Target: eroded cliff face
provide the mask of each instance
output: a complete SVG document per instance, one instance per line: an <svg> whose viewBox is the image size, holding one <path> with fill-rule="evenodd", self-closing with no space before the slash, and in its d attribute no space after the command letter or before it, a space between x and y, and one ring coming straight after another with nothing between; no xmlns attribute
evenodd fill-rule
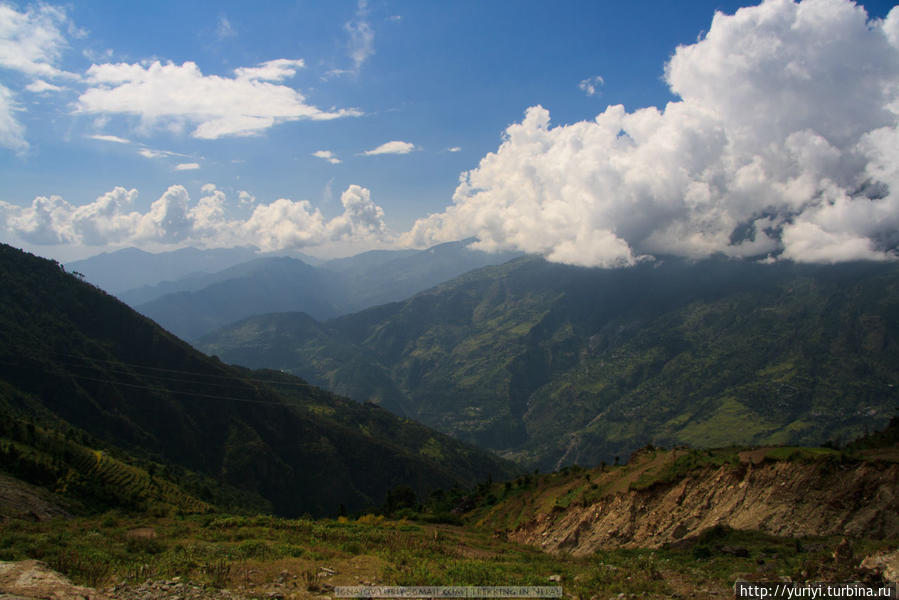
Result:
<svg viewBox="0 0 899 600"><path fill-rule="evenodd" d="M899 465L894 463L862 462L852 466L781 461L708 467L694 472L675 482L657 484L649 489L617 492L588 505L574 505L543 514L507 533L509 539L538 546L550 552L565 551L577 556L589 554L599 549L623 547L656 547L692 536L710 527L722 525L737 529L756 530L782 536L839 535L884 538L899 537Z"/></svg>

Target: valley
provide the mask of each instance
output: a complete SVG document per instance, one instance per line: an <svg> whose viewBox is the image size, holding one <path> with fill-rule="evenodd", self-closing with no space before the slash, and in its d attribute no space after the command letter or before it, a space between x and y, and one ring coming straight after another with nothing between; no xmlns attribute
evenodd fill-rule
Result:
<svg viewBox="0 0 899 600"><path fill-rule="evenodd" d="M734 581L860 580L876 586L890 576L899 534L899 449L895 422L882 428L895 403L896 291L899 274L893 266L807 267L667 259L626 270L596 270L559 266L531 256L483 267L402 300L320 322L302 311L251 316L200 339L204 355L109 295L55 263L3 246L0 265L7 287L0 294L0 411L0 520L0 593L24 597L154 599L325 598L340 585L561 585L565 597L729 598ZM279 285L310 285L309 280L285 275Z"/></svg>
<svg viewBox="0 0 899 600"><path fill-rule="evenodd" d="M283 370L360 401L369 401L527 465L550 471L566 465L608 463L644 445L816 444L851 439L885 424L899 402L899 270L892 264L858 263L843 265L766 265L719 259L692 262L668 257L626 269L583 269L528 257L476 270L405 300L322 322L299 312L263 315L237 322L197 341L199 348L228 362Z"/></svg>

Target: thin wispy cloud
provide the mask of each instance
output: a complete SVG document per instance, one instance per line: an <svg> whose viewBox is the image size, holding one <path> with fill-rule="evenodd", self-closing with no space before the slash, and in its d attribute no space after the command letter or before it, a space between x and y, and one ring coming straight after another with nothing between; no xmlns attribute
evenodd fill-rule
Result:
<svg viewBox="0 0 899 600"><path fill-rule="evenodd" d="M601 89L605 82L602 76L597 75L592 77L587 78L581 81L578 86L588 96L596 96L601 94Z"/></svg>
<svg viewBox="0 0 899 600"><path fill-rule="evenodd" d="M147 148L142 148L137 152L142 156L149 159L172 158L186 158L187 155L170 151Z"/></svg>
<svg viewBox="0 0 899 600"><path fill-rule="evenodd" d="M56 85L50 83L40 79L39 79L32 82L25 87L26 90L30 92L39 94L62 91L67 88Z"/></svg>
<svg viewBox="0 0 899 600"><path fill-rule="evenodd" d="M94 134L94 135L87 136L91 139L121 144L131 144L130 140L117 136L113 135L99 134Z"/></svg>
<svg viewBox="0 0 899 600"><path fill-rule="evenodd" d="M319 150L312 153L312 157L313 156L326 160L332 164L337 164L341 163L341 160L329 150Z"/></svg>
<svg viewBox="0 0 899 600"><path fill-rule="evenodd" d="M237 33L230 21L225 15L219 15L216 27L216 36L220 41L231 37L235 37Z"/></svg>
<svg viewBox="0 0 899 600"><path fill-rule="evenodd" d="M403 141L395 141L387 142L373 149L361 153L366 156L389 154L407 154L416 149L415 145L411 143Z"/></svg>
<svg viewBox="0 0 899 600"><path fill-rule="evenodd" d="M35 78L78 78L74 74L66 72L57 66L63 50L67 47L66 32L70 23L65 9L44 4L29 7L23 12L19 12L9 5L0 3L0 68L13 70ZM71 30L77 34L77 30Z"/></svg>
<svg viewBox="0 0 899 600"><path fill-rule="evenodd" d="M72 26L65 9L44 4L29 7L20 12L10 4L0 3L0 71L11 71L32 79L23 90L38 94L62 90L59 86L49 83L44 79L78 79L77 75L64 71L58 65L67 43L66 31L79 36L81 32ZM17 97L22 90L9 87L12 83L6 85L0 84L0 146L22 155L31 147L25 137L25 128L16 115L26 109Z"/></svg>
<svg viewBox="0 0 899 600"><path fill-rule="evenodd" d="M374 46L375 33L368 19L368 7L367 0L358 0L356 11L353 19L344 23L344 30L347 35L347 41L348 55L352 62L352 67L343 69L339 68L329 70L324 79L344 75L358 75L365 62L375 53Z"/></svg>
<svg viewBox="0 0 899 600"><path fill-rule="evenodd" d="M22 110L15 100L12 92L0 83L0 146L10 149L20 154L28 150L29 145L25 138L25 128L16 118L15 113Z"/></svg>
<svg viewBox="0 0 899 600"><path fill-rule="evenodd" d="M254 81L260 81L281 82L289 78L293 78L298 70L305 67L305 62L301 59L276 59L264 62L255 67L243 67L234 70L235 76L239 79Z"/></svg>
<svg viewBox="0 0 899 600"><path fill-rule="evenodd" d="M353 71L358 72L362 66L374 53L374 31L368 21L368 9L367 0L359 0L357 7L356 16L355 20L350 22L346 23L345 28L349 35L350 39L350 57L353 62Z"/></svg>
<svg viewBox="0 0 899 600"><path fill-rule="evenodd" d="M81 51L83 56L92 63L101 63L110 62L115 55L115 51L111 48L107 48L99 51L92 48L86 48Z"/></svg>

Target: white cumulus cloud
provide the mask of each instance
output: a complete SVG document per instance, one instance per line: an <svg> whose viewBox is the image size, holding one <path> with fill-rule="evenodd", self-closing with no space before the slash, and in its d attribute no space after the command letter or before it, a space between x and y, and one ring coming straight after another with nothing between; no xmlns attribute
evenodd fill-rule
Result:
<svg viewBox="0 0 899 600"><path fill-rule="evenodd" d="M253 206L256 202L256 198L249 192L245 190L241 190L238 192L239 204L242 206Z"/></svg>
<svg viewBox="0 0 899 600"><path fill-rule="evenodd" d="M344 209L343 214L333 219L328 223L331 239L336 240L350 238L354 239L365 238L380 238L387 232L383 219L384 214L382 209L371 200L369 189L356 185L351 185L341 194L341 202Z"/></svg>
<svg viewBox="0 0 899 600"><path fill-rule="evenodd" d="M175 166L175 170L180 171L191 170L195 170L200 169L200 164L195 162L188 163L180 163Z"/></svg>
<svg viewBox="0 0 899 600"><path fill-rule="evenodd" d="M592 121L552 126L548 109L529 107L523 120L507 128L501 146L461 177L450 207L417 221L404 238L408 244L423 245L476 235L483 250L520 249L566 263L605 266L627 265L651 255L768 257L817 262L895 258L899 237L899 6L882 21L869 21L863 8L847 0L769 0L731 15L716 13L707 34L696 43L678 47L665 68L667 84L680 100L627 113L623 106L609 106Z"/></svg>
<svg viewBox="0 0 899 600"><path fill-rule="evenodd" d="M59 245L97 246L130 244L137 246L155 245L172 246L190 244L202 247L229 247L239 245L253 245L265 251L301 248L339 242L381 242L389 239L390 235L383 220L383 210L371 200L370 190L351 184L342 195L343 212L329 220L307 201L281 198L267 204L259 204L249 192L239 190L236 204L241 208L252 207L250 214L242 219L229 214L231 206L225 193L213 184L203 184L200 197L195 203L182 185L172 185L143 212L133 209L138 190L118 187L85 205L75 206L58 196L36 197L29 206L23 207L0 201L0 233L35 245Z"/></svg>
<svg viewBox="0 0 899 600"><path fill-rule="evenodd" d="M91 203L75 207L58 196L36 197L28 207L21 207L0 201L0 230L4 229L10 234L30 243L43 245L62 244L81 244L90 245L113 244L132 237L140 223L141 216L130 209L138 191L117 187Z"/></svg>
<svg viewBox="0 0 899 600"><path fill-rule="evenodd" d="M92 65L85 74L89 87L78 99L77 109L84 113L133 115L140 118L141 125L148 128L193 125L192 135L197 138L214 139L227 136L245 136L259 134L279 123L304 119L313 120L328 120L361 114L353 109L323 110L308 104L301 92L280 83L294 74L303 64L302 60L279 59L248 68L236 69L234 77L204 75L194 62L186 62L180 65L155 61L148 64L131 64L125 63Z"/></svg>
<svg viewBox="0 0 899 600"><path fill-rule="evenodd" d="M127 190L121 187L116 187L111 191L99 197L92 203L72 209L71 224L74 238L87 245L100 245L110 243L116 243L128 237L140 223L140 215L131 208L138 195L137 189Z"/></svg>
<svg viewBox="0 0 899 600"><path fill-rule="evenodd" d="M386 154L407 154L416 149L415 145L411 143L403 141L395 141L387 142L373 149L363 152L363 154L368 156Z"/></svg>

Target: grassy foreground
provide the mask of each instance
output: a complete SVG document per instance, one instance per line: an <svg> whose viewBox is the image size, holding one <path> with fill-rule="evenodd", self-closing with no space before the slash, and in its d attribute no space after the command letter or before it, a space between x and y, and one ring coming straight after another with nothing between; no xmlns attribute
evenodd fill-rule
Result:
<svg viewBox="0 0 899 600"><path fill-rule="evenodd" d="M583 599L616 597L621 593L654 598L728 595L735 578L774 580L787 576L794 580L852 578L852 569L867 553L896 546L895 541L855 542L855 560L836 566L831 554L839 539L786 539L755 533L716 528L671 549L602 551L585 558L546 554L535 548L509 543L488 531L443 524L426 524L367 515L356 519L318 520L217 514L156 518L111 512L96 517L44 522L6 521L0 530L0 560L40 559L71 578L76 583L100 588L123 584L137 585L149 580L174 580L230 590L247 597L316 598L326 594L336 585L550 585L559 580L566 597Z"/></svg>

